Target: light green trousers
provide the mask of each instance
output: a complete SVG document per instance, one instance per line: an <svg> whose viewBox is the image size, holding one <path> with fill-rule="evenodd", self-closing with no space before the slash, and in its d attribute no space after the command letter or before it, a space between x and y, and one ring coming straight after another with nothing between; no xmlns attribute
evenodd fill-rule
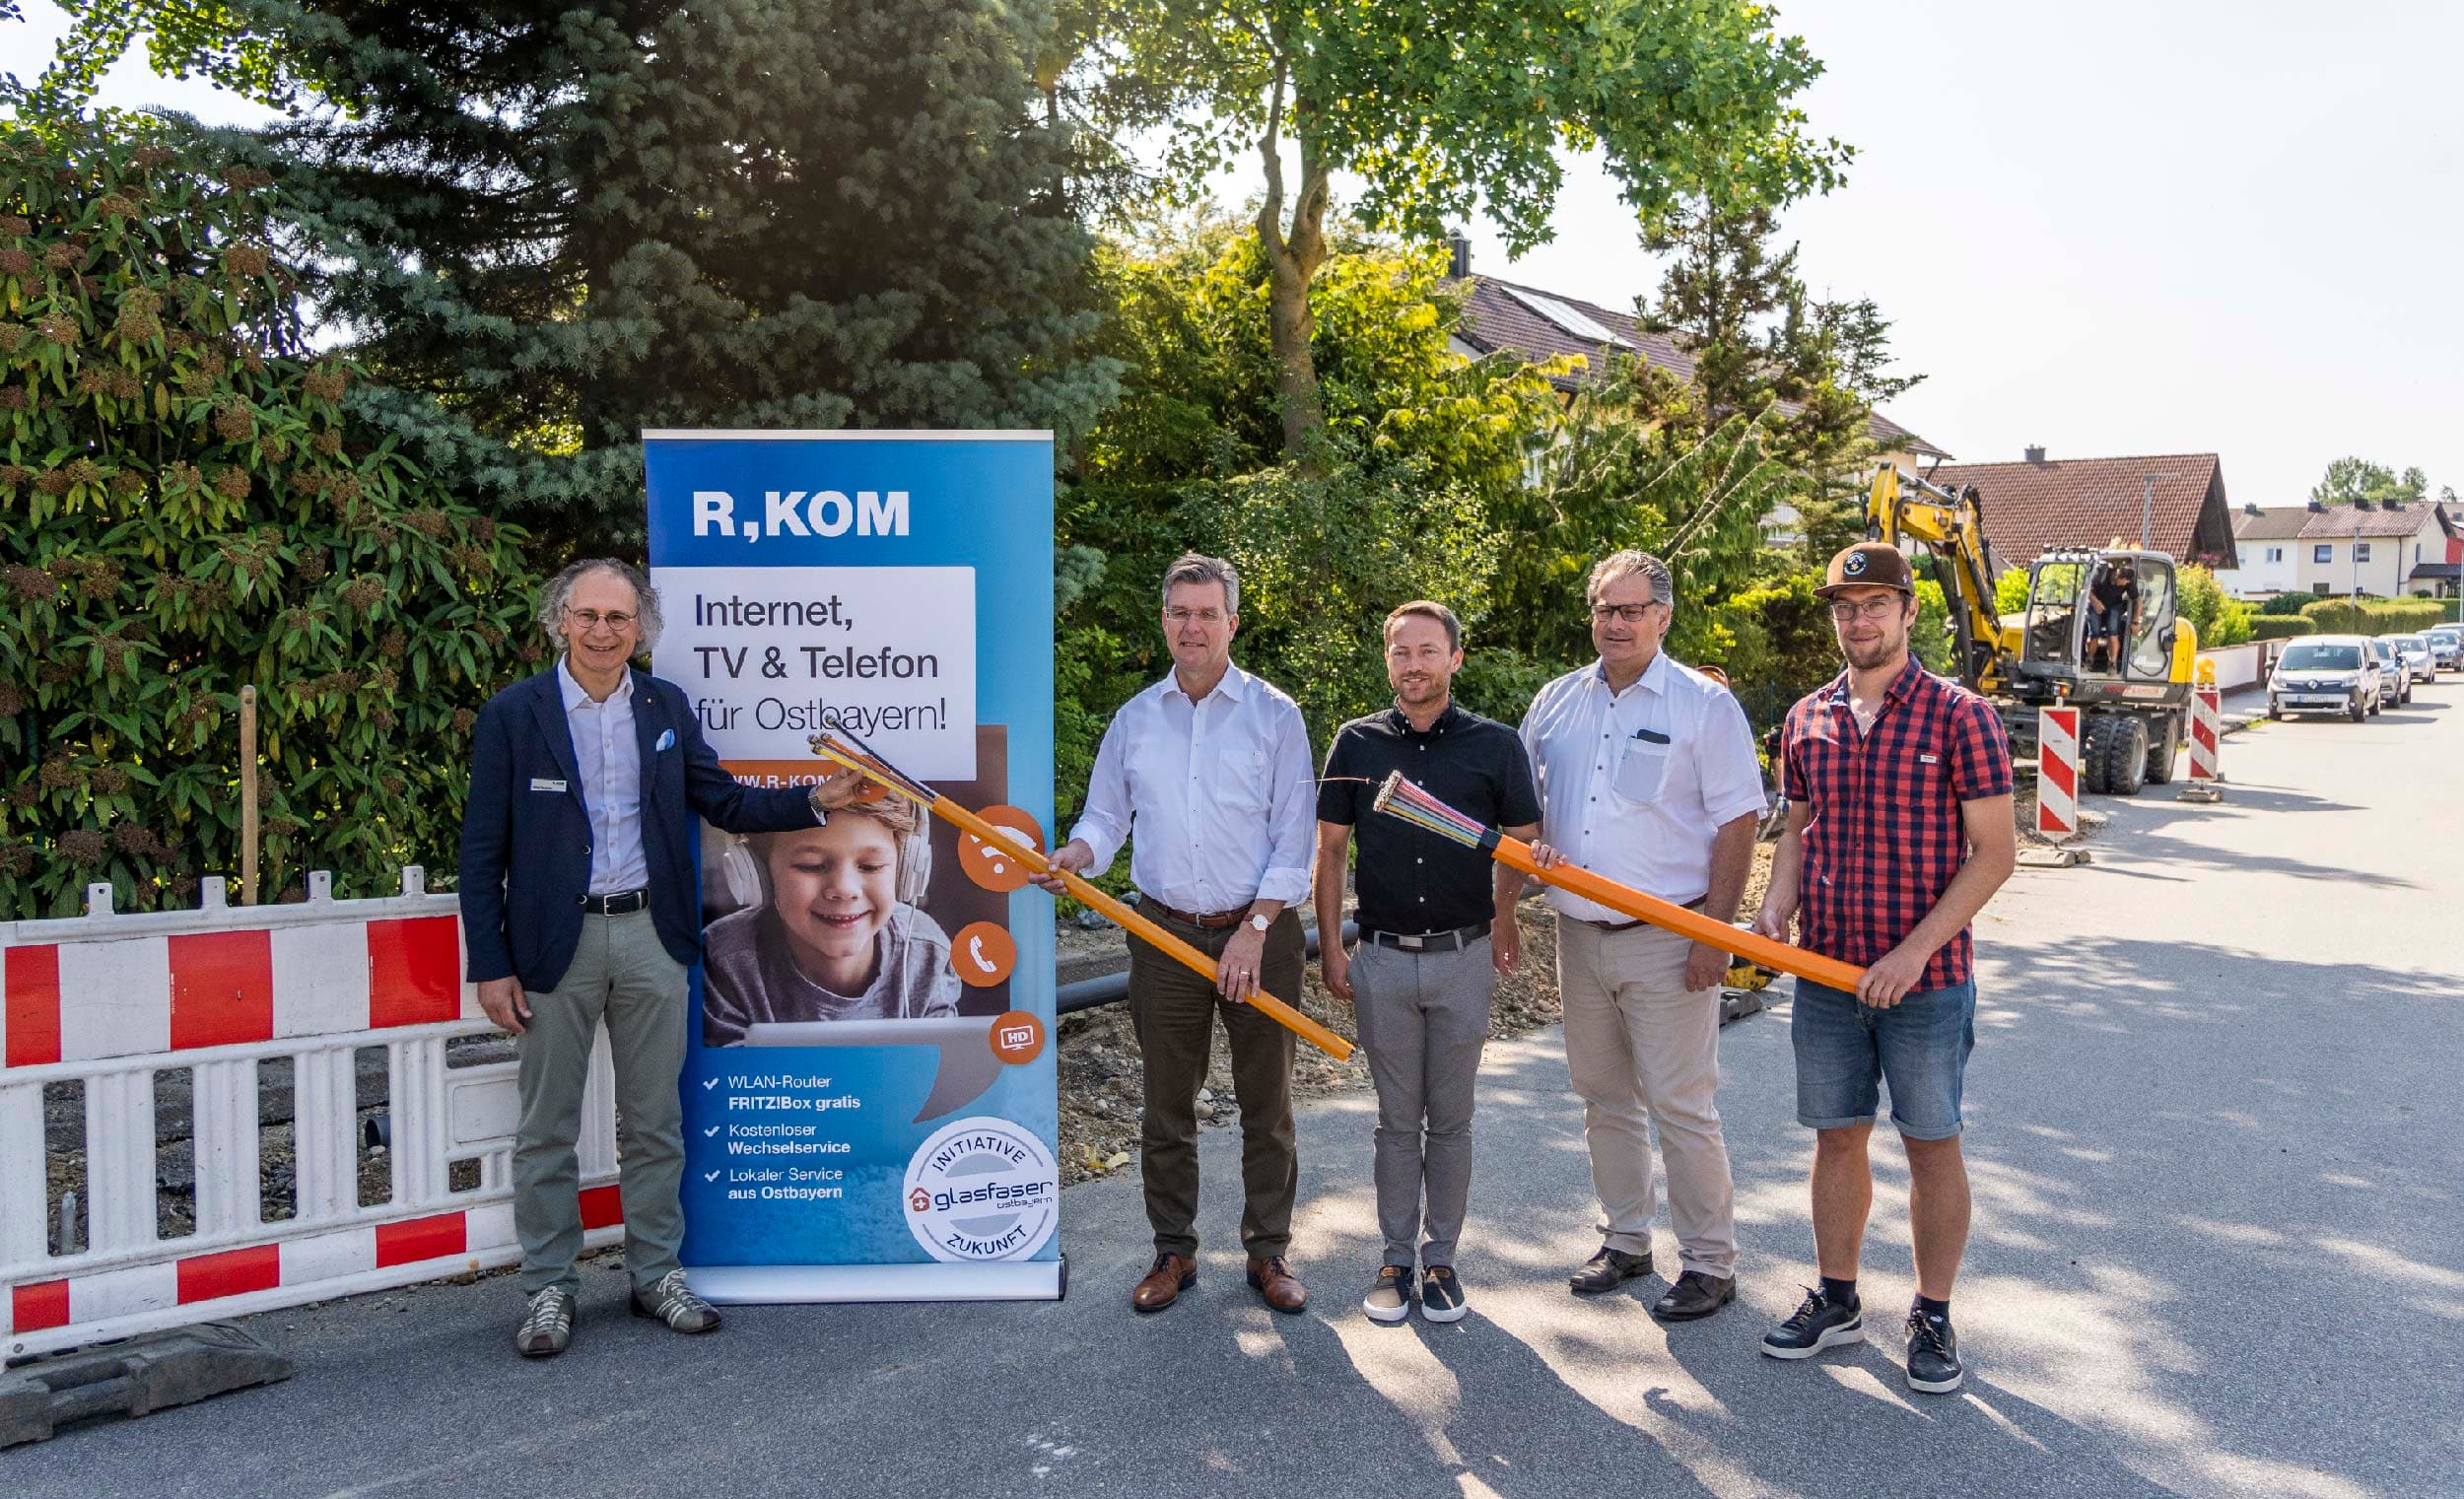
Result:
<svg viewBox="0 0 2464 1499"><path fill-rule="evenodd" d="M684 1159L679 1080L686 1051L687 972L660 943L651 916L646 911L613 917L585 915L576 958L556 989L526 995L532 1014L518 1043L520 1119L513 1159L515 1228L524 1253L518 1281L525 1296L551 1286L579 1289L575 1263L583 1244L576 1148L588 1064L597 1027L606 1024L613 1062L628 1273L636 1289L647 1289L677 1265L684 1226L679 1194Z"/></svg>

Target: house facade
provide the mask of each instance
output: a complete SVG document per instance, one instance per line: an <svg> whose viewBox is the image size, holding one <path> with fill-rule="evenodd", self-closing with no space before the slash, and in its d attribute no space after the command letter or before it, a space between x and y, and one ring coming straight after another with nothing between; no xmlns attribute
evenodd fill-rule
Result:
<svg viewBox="0 0 2464 1499"><path fill-rule="evenodd" d="M2447 564L2460 536L2456 522L2438 503L2426 501L2399 505L2315 507L2305 511L2305 521L2295 543L2296 589L2323 596L2373 595L2391 598L2411 595L2445 596L2455 590L2453 571Z"/></svg>
<svg viewBox="0 0 2464 1499"><path fill-rule="evenodd" d="M2254 505L2244 506L2234 514L2233 527L2238 566L2216 571L2217 579L2230 597L2259 599L2300 589L2298 563L2300 534L2309 517L2308 510L2298 507L2268 510Z"/></svg>

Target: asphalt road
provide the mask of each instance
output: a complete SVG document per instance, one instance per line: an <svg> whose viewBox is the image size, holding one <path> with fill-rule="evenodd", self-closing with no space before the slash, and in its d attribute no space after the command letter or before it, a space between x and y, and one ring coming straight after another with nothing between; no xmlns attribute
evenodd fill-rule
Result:
<svg viewBox="0 0 2464 1499"><path fill-rule="evenodd" d="M2464 1204L2459 1203L2457 915L2464 902L2464 689L2449 682L2374 721L2264 724L2226 740L2223 805L2176 804L2168 786L2118 802L2090 867L2020 873L1980 925L1984 1001L1968 1091L1977 1228L1955 1304L1972 1377L1954 1397L1907 1394L1894 1335L1803 1364L1759 1358L1753 1343L1812 1274L1804 1181L1809 1139L1793 1123L1786 1005L1725 1033L1727 1114L1745 1245L1741 1303L1710 1322L1664 1330L1643 1310L1660 1279L1599 1304L1568 1297L1561 1276L1596 1244L1579 1125L1553 1032L1493 1049L1484 1081L1473 1211L1463 1260L1473 1315L1452 1328L1371 1326L1352 1302L1374 1261L1367 1099L1336 1100L1306 1113L1298 1265L1317 1297L1304 1317L1272 1316L1240 1283L1233 1138L1209 1133L1201 1285L1164 1316L1132 1317L1124 1298L1147 1252L1133 1174L1073 1189L1065 1200L1074 1289L1062 1305L737 1309L719 1337L684 1340L625 1316L620 1274L593 1275L573 1353L540 1365L511 1355L512 1282L431 1288L255 1319L299 1363L293 1382L0 1455L0 1486L14 1496L134 1494L1040 1494L1719 1495L2453 1496L2464 1492ZM1877 1144L1882 1176L1865 1293L1885 1326L1910 1291L1898 1152Z"/></svg>

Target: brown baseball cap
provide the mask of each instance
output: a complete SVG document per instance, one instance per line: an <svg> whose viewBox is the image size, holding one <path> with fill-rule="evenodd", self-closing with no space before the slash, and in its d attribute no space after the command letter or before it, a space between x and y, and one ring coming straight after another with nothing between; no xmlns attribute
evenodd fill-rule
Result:
<svg viewBox="0 0 2464 1499"><path fill-rule="evenodd" d="M1863 541L1841 550L1829 561L1824 583L1814 590L1817 597L1827 598L1844 586L1880 586L1913 594L1913 578L1906 558L1895 546L1880 541Z"/></svg>

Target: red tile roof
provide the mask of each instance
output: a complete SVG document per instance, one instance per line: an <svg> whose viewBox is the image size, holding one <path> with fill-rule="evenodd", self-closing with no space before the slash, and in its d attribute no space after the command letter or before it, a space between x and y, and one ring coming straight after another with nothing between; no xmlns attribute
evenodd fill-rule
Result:
<svg viewBox="0 0 2464 1499"><path fill-rule="evenodd" d="M1635 353L1683 379L1691 380L1695 364L1668 335L1646 330L1630 311L1618 311L1574 298L1480 275L1464 278L1469 288L1460 335L1482 354L1510 350L1538 363L1560 356L1583 356L1588 367L1553 381L1568 392L1599 376L1608 365L1607 353ZM1516 296L1517 292L1557 302L1594 321L1624 342L1621 351L1565 328ZM1904 451L1923 457L1947 457L1948 453L1877 411L1870 416L1869 433L1886 450ZM1781 403L1793 415L1797 403Z"/></svg>
<svg viewBox="0 0 2464 1499"><path fill-rule="evenodd" d="M2232 524L2225 502L2217 453L2186 453L2145 456L1940 465L1927 476L1936 484L1953 490L1970 483L1979 489L1985 530L2004 566L2024 566L2050 547L2139 544L2145 474L2158 474L2150 511L2149 546L2182 561L2214 556L2221 566L2233 566Z"/></svg>

